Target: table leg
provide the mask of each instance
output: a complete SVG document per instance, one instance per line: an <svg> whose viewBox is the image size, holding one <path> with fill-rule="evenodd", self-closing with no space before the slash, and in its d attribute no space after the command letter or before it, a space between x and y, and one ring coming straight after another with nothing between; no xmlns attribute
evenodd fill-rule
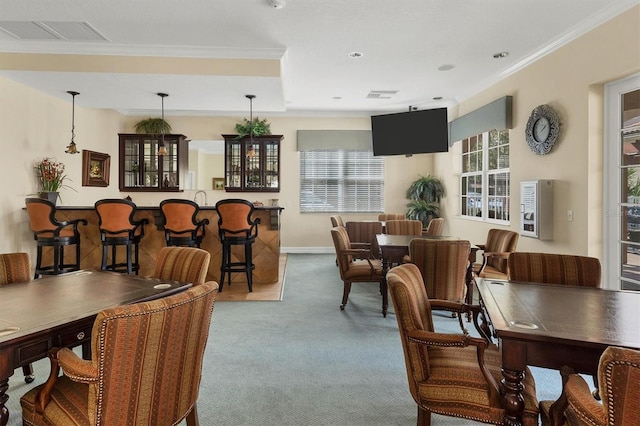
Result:
<svg viewBox="0 0 640 426"><path fill-rule="evenodd" d="M8 378L4 378L0 380L0 426L4 426L8 424L9 412L5 405L9 397L6 393L8 389Z"/></svg>
<svg viewBox="0 0 640 426"><path fill-rule="evenodd" d="M385 256L381 256L382 272L382 278L380 282L380 292L382 296L382 309L383 317L386 317L388 308L388 287L386 277L386 275L389 269L389 259Z"/></svg>
<svg viewBox="0 0 640 426"><path fill-rule="evenodd" d="M465 303L469 305L473 304L474 283L473 270L473 266L475 262L476 257L476 253L479 248L477 247L471 247L469 254L469 264L467 268L465 279L467 290L465 299ZM467 314L467 319L469 323L472 316L470 310Z"/></svg>
<svg viewBox="0 0 640 426"><path fill-rule="evenodd" d="M504 425L515 426L522 426L522 416L524 412L524 398L522 392L524 389L523 383L524 375L524 371L518 370L510 370L502 367L503 378L502 383L504 391L503 399L503 405L505 409Z"/></svg>

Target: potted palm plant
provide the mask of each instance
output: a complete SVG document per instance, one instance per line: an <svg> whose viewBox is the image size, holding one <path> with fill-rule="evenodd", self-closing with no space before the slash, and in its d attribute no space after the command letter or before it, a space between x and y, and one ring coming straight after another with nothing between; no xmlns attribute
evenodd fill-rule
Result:
<svg viewBox="0 0 640 426"><path fill-rule="evenodd" d="M149 119L144 119L135 124L135 129L136 133L141 134L156 135L167 134L171 133L172 129L169 123L165 120L161 118L147 118Z"/></svg>
<svg viewBox="0 0 640 426"><path fill-rule="evenodd" d="M250 136L251 132L255 136L262 136L271 134L270 123L267 122L267 119L260 120L258 116L251 121L245 118L243 119L243 123L239 123L235 125L235 129L238 135L238 139L241 139L246 136Z"/></svg>
<svg viewBox="0 0 640 426"><path fill-rule="evenodd" d="M428 174L427 176L421 176L411 184L407 191L407 197L410 201L407 205L408 209L407 214L408 218L421 221L425 229L431 220L431 219L439 217L439 204L441 199L445 194L444 188L442 182L437 178Z"/></svg>

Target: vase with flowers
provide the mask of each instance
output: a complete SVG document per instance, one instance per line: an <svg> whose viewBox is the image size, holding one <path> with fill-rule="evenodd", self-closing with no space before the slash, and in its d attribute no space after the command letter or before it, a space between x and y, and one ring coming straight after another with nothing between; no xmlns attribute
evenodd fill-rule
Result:
<svg viewBox="0 0 640 426"><path fill-rule="evenodd" d="M67 185L66 186L65 181L69 180L65 173L65 165L61 162L57 162L54 158L46 157L35 164L36 174L40 188L38 194L42 198L47 199L55 204L59 196L59 190L64 188L74 189Z"/></svg>

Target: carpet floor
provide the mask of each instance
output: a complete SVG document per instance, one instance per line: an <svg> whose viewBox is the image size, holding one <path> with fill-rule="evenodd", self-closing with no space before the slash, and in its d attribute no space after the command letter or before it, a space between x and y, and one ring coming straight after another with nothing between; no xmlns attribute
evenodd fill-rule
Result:
<svg viewBox="0 0 640 426"><path fill-rule="evenodd" d="M345 311L339 309L343 286L336 267L334 255L290 254L287 259L284 296L280 302L216 302L205 356L198 408L201 425L319 425L370 426L415 425L417 409L408 389L403 354L392 305L386 319L381 315L381 300L377 284L354 284ZM48 360L35 362L37 378L35 384L25 385L20 369L12 378L9 389L10 426L21 425L19 397L34 385L44 381L48 373ZM539 399L555 399L560 393L560 377L556 371L533 368ZM436 330L458 332L457 320L447 316L435 316ZM433 414L432 425L473 425L478 423Z"/></svg>

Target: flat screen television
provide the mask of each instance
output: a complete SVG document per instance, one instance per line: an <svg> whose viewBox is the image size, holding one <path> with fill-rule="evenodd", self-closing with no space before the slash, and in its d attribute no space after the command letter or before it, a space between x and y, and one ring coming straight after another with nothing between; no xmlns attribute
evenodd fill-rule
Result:
<svg viewBox="0 0 640 426"><path fill-rule="evenodd" d="M447 108L430 109L371 116L372 139L374 156L394 155L406 155L424 153L447 152L449 147L448 134L448 121Z"/></svg>

